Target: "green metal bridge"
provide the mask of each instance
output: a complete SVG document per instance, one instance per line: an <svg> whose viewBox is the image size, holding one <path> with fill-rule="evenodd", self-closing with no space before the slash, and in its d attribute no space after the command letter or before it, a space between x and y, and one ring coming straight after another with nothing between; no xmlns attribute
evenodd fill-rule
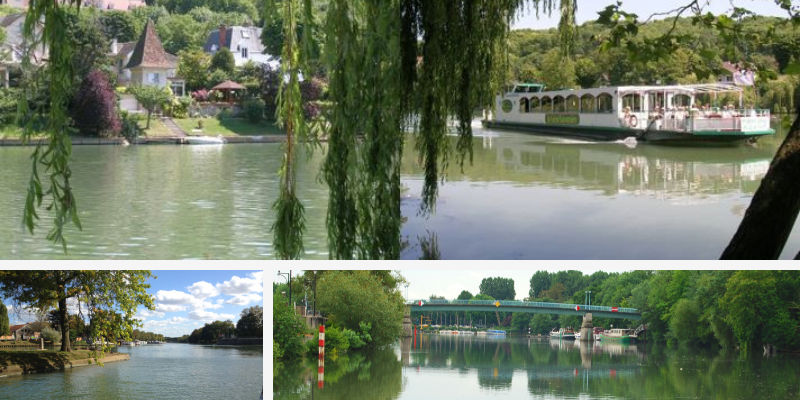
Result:
<svg viewBox="0 0 800 400"><path fill-rule="evenodd" d="M417 300L406 303L412 312L442 311L485 311L538 313L582 316L592 312L593 318L612 318L637 320L641 319L641 313L638 309L614 307L578 305L574 304L533 302L498 300Z"/></svg>

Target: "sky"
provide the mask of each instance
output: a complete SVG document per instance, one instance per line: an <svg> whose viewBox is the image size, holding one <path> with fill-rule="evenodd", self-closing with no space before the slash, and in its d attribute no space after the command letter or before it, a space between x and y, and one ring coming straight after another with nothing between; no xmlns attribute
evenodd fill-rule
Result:
<svg viewBox="0 0 800 400"><path fill-rule="evenodd" d="M143 320L144 326L137 329L170 337L177 337L190 334L195 329L215 320L231 320L235 325L243 309L257 305L263 306L263 271L237 271L227 270L223 271L193 270L154 270L152 274L158 278L149 278L147 282L151 287L146 291L153 296L156 309L151 311L140 305L135 318ZM12 309L8 309L11 324L33 321L29 315L21 314L22 321L16 319Z"/></svg>
<svg viewBox="0 0 800 400"><path fill-rule="evenodd" d="M704 11L709 11L715 14L729 12L732 8L731 3L737 6L746 8L760 15L786 17L787 13L775 4L773 0L713 0L700 2L705 5ZM645 0L624 0L622 4L621 10L631 13L637 14L641 22L654 13L660 13L673 10L691 2L687 0L661 0L657 1ZM514 24L513 29L544 29L557 27L559 18L558 11L554 10L551 16L541 13L538 19L533 11L523 13ZM617 0L579 0L576 15L576 22L580 24L597 19L598 13L610 5L615 4ZM792 4L800 8L800 1L793 0Z"/></svg>

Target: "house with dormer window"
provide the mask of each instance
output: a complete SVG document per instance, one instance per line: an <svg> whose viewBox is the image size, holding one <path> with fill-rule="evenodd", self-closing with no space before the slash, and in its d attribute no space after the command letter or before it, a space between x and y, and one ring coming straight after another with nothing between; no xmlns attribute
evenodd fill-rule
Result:
<svg viewBox="0 0 800 400"><path fill-rule="evenodd" d="M119 84L125 86L139 85L144 86L156 86L161 88L169 86L175 96L183 96L185 92L185 82L182 78L175 76L178 63L178 57L165 51L160 40L157 35L152 21L148 21L142 34L137 42L118 43L115 39L112 43L111 54L118 77Z"/></svg>
<svg viewBox="0 0 800 400"><path fill-rule="evenodd" d="M259 64L274 62L274 58L270 55L265 53L265 49L261 41L262 28L250 26L229 26L221 25L218 29L211 32L204 46L204 51L212 56L223 47L229 49L234 57L236 67L244 66L249 61Z"/></svg>

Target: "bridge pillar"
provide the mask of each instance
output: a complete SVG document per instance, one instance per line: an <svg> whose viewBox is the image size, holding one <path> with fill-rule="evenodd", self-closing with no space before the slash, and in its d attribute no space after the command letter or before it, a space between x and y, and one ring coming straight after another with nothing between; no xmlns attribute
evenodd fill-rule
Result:
<svg viewBox="0 0 800 400"><path fill-rule="evenodd" d="M412 324L410 314L411 313L404 315L403 320L403 336L405 337L409 337L413 336Z"/></svg>
<svg viewBox="0 0 800 400"><path fill-rule="evenodd" d="M583 321L581 327L581 334L580 341L585 342L593 340L592 336L593 328L592 317L592 313L586 313L583 318Z"/></svg>

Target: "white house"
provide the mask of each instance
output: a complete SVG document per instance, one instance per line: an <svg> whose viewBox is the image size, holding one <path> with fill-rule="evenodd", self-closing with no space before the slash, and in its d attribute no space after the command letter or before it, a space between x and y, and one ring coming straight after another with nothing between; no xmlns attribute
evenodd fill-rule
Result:
<svg viewBox="0 0 800 400"><path fill-rule="evenodd" d="M259 64L267 63L273 61L273 57L265 52L265 49L261 41L262 28L250 26L229 26L221 25L218 29L211 32L204 47L204 51L212 56L223 47L229 49L233 54L236 66L242 66L249 61Z"/></svg>
<svg viewBox="0 0 800 400"><path fill-rule="evenodd" d="M116 52L119 83L126 86L131 85L166 87L168 84L176 96L183 96L185 92L185 81L177 76L175 72L178 64L178 57L165 51L156 33L152 21L148 21L142 34L138 41L132 46L128 43L118 44L115 40L112 44L112 53Z"/></svg>
<svg viewBox="0 0 800 400"><path fill-rule="evenodd" d="M2 55L2 59L0 59L0 78L4 87L8 88L11 82L10 75L12 71L19 70L21 64L24 59L29 59L34 66L38 66L42 64L47 54L47 49L41 46L32 47L24 38L23 34L23 30L25 19L25 13L16 13L0 18L0 27L6 31L6 39L0 46L0 55ZM37 35L41 33L41 24L36 29Z"/></svg>

